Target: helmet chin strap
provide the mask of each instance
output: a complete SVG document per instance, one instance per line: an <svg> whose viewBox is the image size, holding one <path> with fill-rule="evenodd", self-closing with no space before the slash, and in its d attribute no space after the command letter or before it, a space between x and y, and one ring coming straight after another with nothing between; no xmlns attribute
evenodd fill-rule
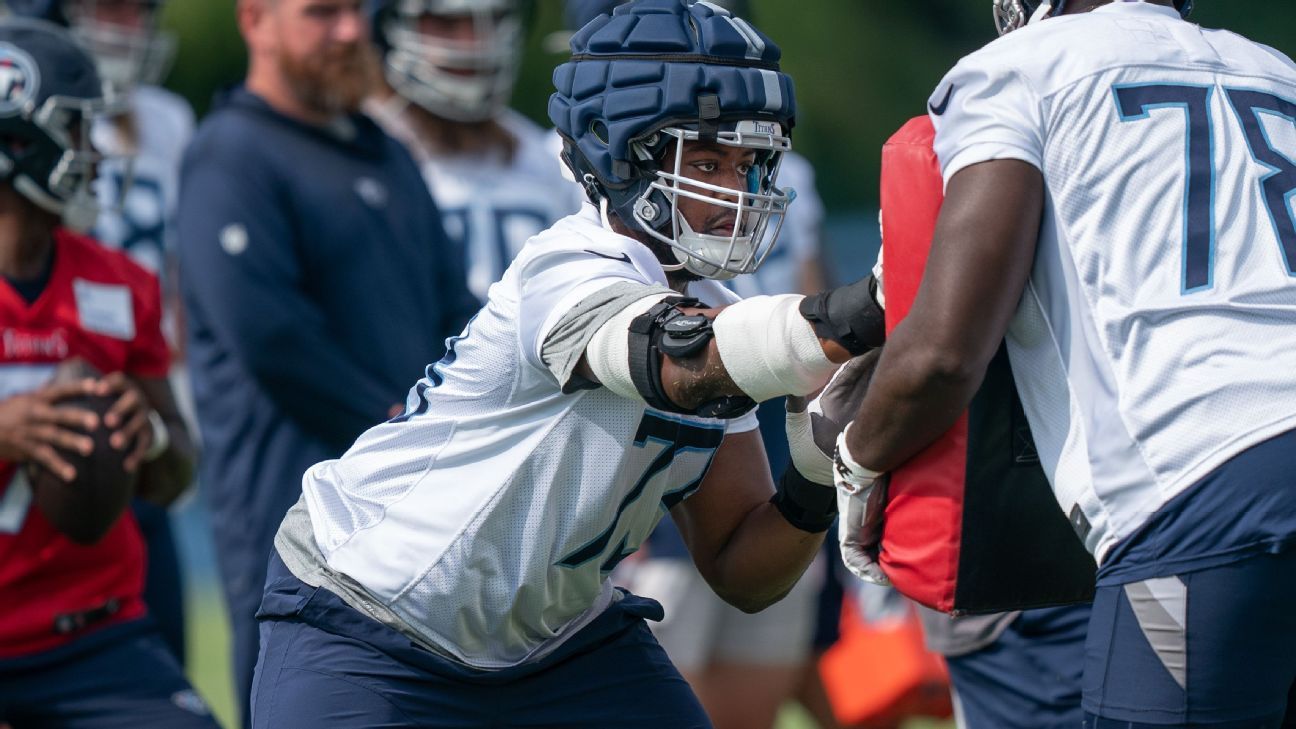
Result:
<svg viewBox="0 0 1296 729"><path fill-rule="evenodd" d="M1050 0L1046 0L1041 4L1027 21L1027 25L1033 24L1048 17L1054 11L1054 3ZM1059 0L1058 5L1058 10L1061 10L1065 0Z"/></svg>
<svg viewBox="0 0 1296 729"><path fill-rule="evenodd" d="M609 201L607 197L600 197L598 205L602 224L604 228L615 233L615 229L610 219L609 212ZM667 264L661 261L661 265L664 271L671 272L682 270L685 268L684 263L676 264Z"/></svg>

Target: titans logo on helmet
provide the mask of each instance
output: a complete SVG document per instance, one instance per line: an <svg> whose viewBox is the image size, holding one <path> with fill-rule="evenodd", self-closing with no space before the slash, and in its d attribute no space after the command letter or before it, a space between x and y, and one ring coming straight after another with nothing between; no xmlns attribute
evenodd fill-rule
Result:
<svg viewBox="0 0 1296 729"><path fill-rule="evenodd" d="M20 112L36 95L39 85L39 75L36 64L30 55L13 45L6 43L0 43L0 116L11 116Z"/></svg>

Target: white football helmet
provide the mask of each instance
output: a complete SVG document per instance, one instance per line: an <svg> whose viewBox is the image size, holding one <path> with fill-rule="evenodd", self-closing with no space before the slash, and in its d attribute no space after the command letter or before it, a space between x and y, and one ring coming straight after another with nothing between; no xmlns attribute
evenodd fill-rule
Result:
<svg viewBox="0 0 1296 729"><path fill-rule="evenodd" d="M522 0L386 0L376 4L377 11L371 19L379 46L385 52L384 66L387 80L400 95L440 117L454 121L470 122L490 119L507 105L513 89L522 52L527 4Z"/></svg>
<svg viewBox="0 0 1296 729"><path fill-rule="evenodd" d="M160 83L170 69L176 50L175 35L160 29L159 22L163 0L63 0L63 13L74 36L95 58L100 76L112 92L124 93L138 85L152 85Z"/></svg>

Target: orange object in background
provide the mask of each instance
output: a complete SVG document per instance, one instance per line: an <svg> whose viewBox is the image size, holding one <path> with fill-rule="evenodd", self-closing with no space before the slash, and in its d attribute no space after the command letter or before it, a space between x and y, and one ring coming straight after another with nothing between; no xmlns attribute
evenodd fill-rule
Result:
<svg viewBox="0 0 1296 729"><path fill-rule="evenodd" d="M893 590L856 582L860 588L847 593L844 601L839 641L822 656L819 667L824 686L840 725L854 729L893 729L909 718L920 716L947 718L952 715L948 676L942 658L926 650L920 624L913 606Z"/></svg>

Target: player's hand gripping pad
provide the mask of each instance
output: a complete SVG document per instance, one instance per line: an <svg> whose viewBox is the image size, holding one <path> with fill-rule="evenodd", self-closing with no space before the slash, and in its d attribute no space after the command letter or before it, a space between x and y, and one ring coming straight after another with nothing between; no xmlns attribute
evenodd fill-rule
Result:
<svg viewBox="0 0 1296 729"><path fill-rule="evenodd" d="M1038 458L1009 367L1006 350L1002 345L970 407L953 428L928 448L890 474L880 563L894 586L910 598L943 612L982 613L1082 602L1092 599L1096 567L1056 502ZM926 115L907 122L883 147L881 197L884 248L883 275L888 333L908 314L919 287L943 197L942 178L933 148L934 130Z"/></svg>

